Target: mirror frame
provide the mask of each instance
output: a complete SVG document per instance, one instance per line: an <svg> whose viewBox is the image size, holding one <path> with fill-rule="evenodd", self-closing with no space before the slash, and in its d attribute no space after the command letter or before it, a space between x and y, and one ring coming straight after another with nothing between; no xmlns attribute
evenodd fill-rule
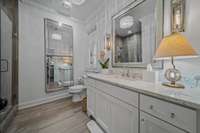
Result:
<svg viewBox="0 0 200 133"><path fill-rule="evenodd" d="M45 91L48 95L48 93L53 93L66 90L68 89L63 87L56 90L54 90L50 91L47 86L47 76L46 78L47 72L46 66L47 62L46 59L48 56L46 52L47 45L48 41L48 35L47 22L51 22L55 24L55 25L59 25L59 22L58 21L47 18L45 18L43 19L44 23L44 65L45 69L44 67L45 71ZM72 73L73 85L74 83L74 63L73 65L74 61L74 40L72 40L72 58L71 56L72 60ZM74 31L73 26L63 23L62 22L62 26L68 28L72 29L72 38L74 38ZM63 56L56 56L59 57L68 57L70 56L65 56L61 55ZM54 56L53 54L52 56Z"/></svg>
<svg viewBox="0 0 200 133"><path fill-rule="evenodd" d="M113 16L112 17L112 51L112 67L122 67L139 68L146 68L147 66L147 64L145 63L134 62L126 63L116 63L115 60L115 20L119 17L125 14L132 9L136 7L146 1L148 0L136 0L130 4ZM156 21L156 38L155 51L163 37L164 33L164 0L156 0L155 18L156 20L160 20L161 21ZM153 58L151 63L153 68L158 69L163 69L163 61L154 61Z"/></svg>

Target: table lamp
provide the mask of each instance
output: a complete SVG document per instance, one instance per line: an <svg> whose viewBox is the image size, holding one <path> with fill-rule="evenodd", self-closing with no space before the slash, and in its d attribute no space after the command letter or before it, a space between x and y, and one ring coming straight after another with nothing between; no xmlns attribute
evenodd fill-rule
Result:
<svg viewBox="0 0 200 133"><path fill-rule="evenodd" d="M184 36L177 32L175 32L170 35L165 37L164 37L159 46L157 50L156 49L155 59L160 59L164 60L167 59L171 59L171 63L173 67L174 68L167 69L165 73L165 78L170 82L163 83L164 87L165 86L176 88L184 88L184 85L175 82L182 80L181 79L181 74L179 70L177 69L176 68L174 62L174 58L180 58L178 57L185 58L197 56L197 54L188 41Z"/></svg>

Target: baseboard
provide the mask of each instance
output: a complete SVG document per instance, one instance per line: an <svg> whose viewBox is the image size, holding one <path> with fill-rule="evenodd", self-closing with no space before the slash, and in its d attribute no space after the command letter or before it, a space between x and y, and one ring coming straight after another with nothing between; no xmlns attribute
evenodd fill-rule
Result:
<svg viewBox="0 0 200 133"><path fill-rule="evenodd" d="M22 103L18 105L18 110L20 110L36 106L47 103L52 102L56 100L60 100L59 99L71 97L72 96L68 93L64 93L62 94L56 95L45 98L40 99L27 102Z"/></svg>
<svg viewBox="0 0 200 133"><path fill-rule="evenodd" d="M17 106L16 106L12 107L12 108L5 118L1 123L0 121L0 133L5 133L5 132L9 126L13 119L17 111Z"/></svg>
<svg viewBox="0 0 200 133"><path fill-rule="evenodd" d="M105 133L97 123L93 120L92 120L87 123L87 127L91 133Z"/></svg>

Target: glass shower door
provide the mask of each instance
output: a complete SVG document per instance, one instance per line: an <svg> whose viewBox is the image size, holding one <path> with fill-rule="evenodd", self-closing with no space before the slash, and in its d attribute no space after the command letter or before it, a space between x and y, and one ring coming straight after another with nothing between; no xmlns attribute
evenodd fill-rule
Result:
<svg viewBox="0 0 200 133"><path fill-rule="evenodd" d="M5 12L1 9L0 14L0 21L1 29L0 36L1 40L0 49L0 62L1 60L0 69L0 108L0 121L2 121L11 108L12 106L12 100L11 102L12 94L12 22Z"/></svg>

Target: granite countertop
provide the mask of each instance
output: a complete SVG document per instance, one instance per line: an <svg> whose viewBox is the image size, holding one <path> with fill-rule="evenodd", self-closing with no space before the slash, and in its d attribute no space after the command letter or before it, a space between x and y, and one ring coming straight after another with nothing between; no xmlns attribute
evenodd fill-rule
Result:
<svg viewBox="0 0 200 133"><path fill-rule="evenodd" d="M143 80L126 79L116 75L108 75L97 73L91 73L86 75L89 76L87 77L98 80L118 86L123 88L126 89L151 96L164 100L178 104L194 109L200 110L200 88L195 88L189 89L191 88L180 89L176 89L163 86L159 83L156 84L151 82L141 81Z"/></svg>

